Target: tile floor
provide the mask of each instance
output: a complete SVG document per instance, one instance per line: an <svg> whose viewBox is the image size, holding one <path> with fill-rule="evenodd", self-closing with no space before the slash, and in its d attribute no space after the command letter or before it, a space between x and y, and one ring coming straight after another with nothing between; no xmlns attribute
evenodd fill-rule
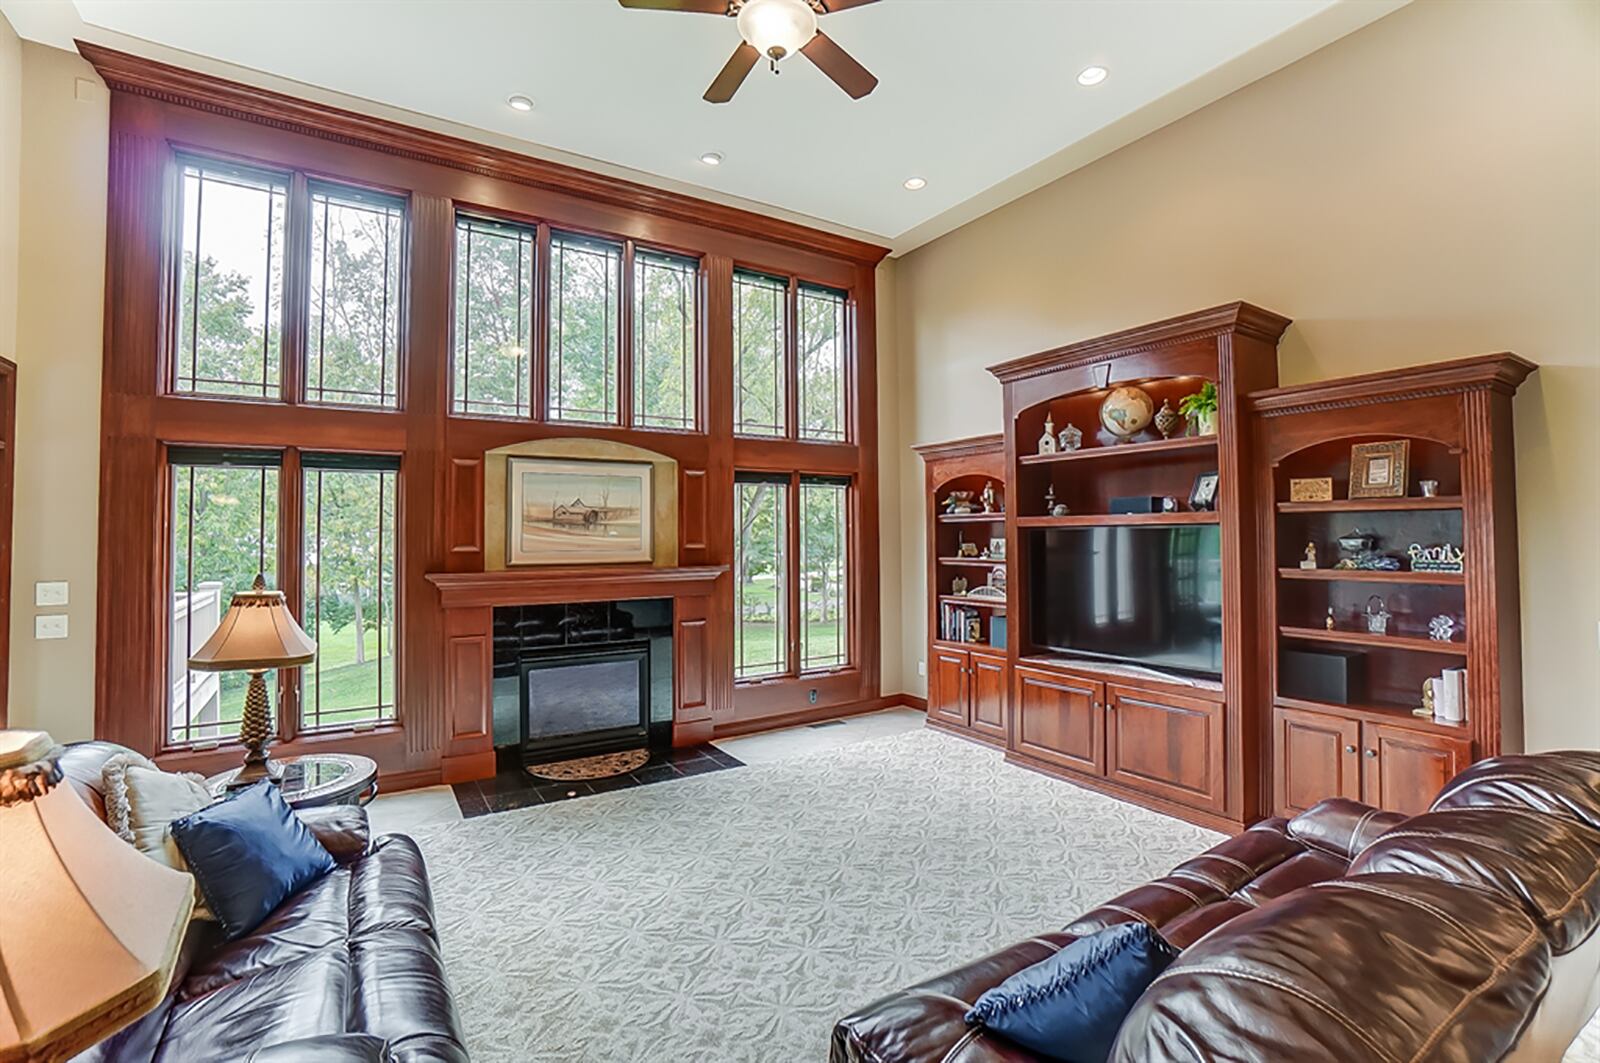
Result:
<svg viewBox="0 0 1600 1063"><path fill-rule="evenodd" d="M422 827L502 810L574 798L633 785L641 785L744 765L762 765L923 727L924 715L920 711L902 708L718 741L709 745L659 753L629 781L625 777L576 783L539 783L523 774L501 773L493 779L454 786L438 786L378 796L367 808L374 834L410 831Z"/></svg>

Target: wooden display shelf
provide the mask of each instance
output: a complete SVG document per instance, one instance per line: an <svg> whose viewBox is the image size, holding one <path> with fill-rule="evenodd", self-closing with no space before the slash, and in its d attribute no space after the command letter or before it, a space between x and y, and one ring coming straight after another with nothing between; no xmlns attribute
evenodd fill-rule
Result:
<svg viewBox="0 0 1600 1063"><path fill-rule="evenodd" d="M1047 454L1029 454L1018 456L1018 463L1024 465L1093 460L1114 457L1130 458L1148 456L1157 457L1180 451L1216 450L1218 437L1213 435L1201 437L1183 437L1149 442L1105 445Z"/></svg>
<svg viewBox="0 0 1600 1063"><path fill-rule="evenodd" d="M1375 720L1403 727L1458 736L1466 731L1466 722L1448 723L1434 718L1415 715L1407 705L1373 703L1344 704L1292 697L1280 694L1273 700L1276 706L1292 709L1305 710L1359 720Z"/></svg>
<svg viewBox="0 0 1600 1063"><path fill-rule="evenodd" d="M1343 630L1330 631L1323 629L1298 627L1284 625L1279 628L1280 635L1286 638L1449 655L1465 656L1468 651L1466 642L1460 641L1445 642L1411 636L1383 635L1366 632Z"/></svg>
<svg viewBox="0 0 1600 1063"><path fill-rule="evenodd" d="M1219 524L1219 515L1215 512L1178 512L1173 513L1107 514L1068 515L1059 517L1049 516L1019 517L1016 522L1020 528L1084 527L1095 526L1188 525Z"/></svg>
<svg viewBox="0 0 1600 1063"><path fill-rule="evenodd" d="M938 601L942 604L947 603L965 605L970 605L978 607L1002 610L1006 610L1006 601L1002 599L993 599L980 597L976 598L966 595L938 595Z"/></svg>
<svg viewBox="0 0 1600 1063"><path fill-rule="evenodd" d="M1451 573L1320 568L1308 569L1281 567L1278 571L1279 578L1293 580L1371 582L1452 586L1463 586L1465 581L1464 573Z"/></svg>
<svg viewBox="0 0 1600 1063"><path fill-rule="evenodd" d="M973 513L959 514L939 513L936 518L939 523L1004 523L1006 513L1000 512L994 513Z"/></svg>
<svg viewBox="0 0 1600 1063"><path fill-rule="evenodd" d="M935 638L929 641L933 647L942 649L974 652L999 657L1007 653L1005 646L994 646L987 642L965 642Z"/></svg>
<svg viewBox="0 0 1600 1063"><path fill-rule="evenodd" d="M941 564L961 566L978 566L982 567L997 566L1004 567L1005 559L957 557L940 557L936 560Z"/></svg>
<svg viewBox="0 0 1600 1063"><path fill-rule="evenodd" d="M1440 510L1460 509L1464 503L1460 496L1437 496L1433 497L1416 497L1353 499L1307 502L1294 502L1280 501L1276 503L1277 512L1284 513L1372 512Z"/></svg>

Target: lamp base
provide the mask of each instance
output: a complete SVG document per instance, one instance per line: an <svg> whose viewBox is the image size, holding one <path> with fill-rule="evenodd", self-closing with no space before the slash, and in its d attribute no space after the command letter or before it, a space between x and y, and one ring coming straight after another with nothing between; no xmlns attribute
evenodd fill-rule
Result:
<svg viewBox="0 0 1600 1063"><path fill-rule="evenodd" d="M265 749L273 733L269 700L262 670L252 670L241 720L239 736L246 750L245 761L234 779L227 784L227 791L241 790L265 779L278 783L281 769L270 761Z"/></svg>
<svg viewBox="0 0 1600 1063"><path fill-rule="evenodd" d="M282 767L279 763L265 757L258 763L246 763L225 786L226 792L232 792L250 787L261 781L266 780L276 785L281 784Z"/></svg>

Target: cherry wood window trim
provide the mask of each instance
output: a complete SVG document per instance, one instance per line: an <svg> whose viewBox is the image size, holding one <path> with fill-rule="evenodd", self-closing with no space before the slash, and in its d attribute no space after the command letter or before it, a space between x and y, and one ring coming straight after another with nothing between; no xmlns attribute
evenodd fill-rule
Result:
<svg viewBox="0 0 1600 1063"><path fill-rule="evenodd" d="M854 354L859 325L850 291L831 283L764 267L738 264L734 272L769 279L786 284L784 311L784 332L780 371L783 377L782 432L773 434L735 431L741 439L798 443L808 446L851 445L857 437L858 376ZM805 435L802 424L800 347L800 301L804 290L836 296L842 301L840 345L843 403L838 438ZM735 374L738 370L736 349Z"/></svg>
<svg viewBox="0 0 1600 1063"><path fill-rule="evenodd" d="M532 440L583 438L634 444L677 461L682 482L698 483L696 513L680 512L679 566L729 565L732 557L732 490L734 469L807 472L852 477L851 575L857 597L878 586L877 425L861 412L876 410L874 268L886 249L801 226L536 160L84 44L82 50L112 88L104 341L99 557L102 571L118 574L98 589L96 735L152 753L160 749L165 611L155 593L165 578L165 528L152 498L164 498L166 445L401 454L401 547L398 722L371 733L284 733L276 757L332 748L373 755L387 785L419 785L493 761L489 736L452 732L442 656L450 627L430 575L484 573L481 504L486 451ZM400 410L377 410L171 394L166 390L168 335L172 323L170 189L179 152L294 174L290 195L303 197L312 178L393 192L408 197L406 303L402 320ZM699 432L452 416L449 411L454 226L457 210L537 224L542 245L551 229L601 234L700 259ZM817 443L733 436L731 289L735 262L846 291L851 366L849 443ZM879 617L855 607L852 671L809 681L818 691L817 716L879 699ZM734 706L730 588L718 590L704 626L715 666L708 678L711 705ZM238 747L163 753L163 765L211 773L237 764ZM295 329L285 329L283 395L300 394L304 352ZM754 705L713 719L717 728L747 728L781 710ZM305 314L303 279L285 277L286 320ZM290 234L284 254L291 270L309 254L301 234ZM300 592L292 566L280 578L292 602ZM535 389L542 388L543 351L535 347ZM298 472L286 458L285 482L298 486Z"/></svg>

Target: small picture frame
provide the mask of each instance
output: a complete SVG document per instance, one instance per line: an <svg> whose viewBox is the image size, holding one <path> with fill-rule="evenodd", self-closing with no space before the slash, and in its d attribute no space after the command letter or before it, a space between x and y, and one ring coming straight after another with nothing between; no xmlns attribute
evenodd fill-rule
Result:
<svg viewBox="0 0 1600 1063"><path fill-rule="evenodd" d="M1332 501L1334 497L1333 481L1332 477L1317 477L1313 478L1291 478L1289 482L1290 502L1323 502Z"/></svg>
<svg viewBox="0 0 1600 1063"><path fill-rule="evenodd" d="M1006 539L1002 536L1000 537L991 537L988 548L990 559L997 560L1004 560L1006 555Z"/></svg>
<svg viewBox="0 0 1600 1063"><path fill-rule="evenodd" d="M1196 479L1189 500L1190 508L1195 511L1210 511L1216 508L1219 480L1219 472L1213 471L1199 474Z"/></svg>
<svg viewBox="0 0 1600 1063"><path fill-rule="evenodd" d="M1356 444L1352 445L1348 498L1355 499L1405 497L1408 478L1409 440Z"/></svg>

